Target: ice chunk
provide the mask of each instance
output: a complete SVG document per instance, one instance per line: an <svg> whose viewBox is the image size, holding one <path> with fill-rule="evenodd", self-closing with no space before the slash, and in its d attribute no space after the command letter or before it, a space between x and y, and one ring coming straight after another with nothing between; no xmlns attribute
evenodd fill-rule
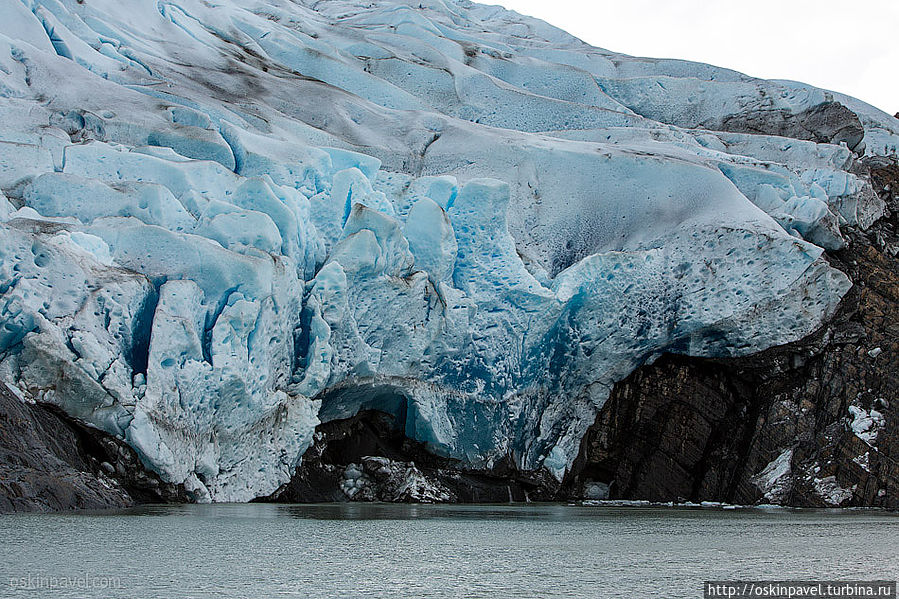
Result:
<svg viewBox="0 0 899 599"><path fill-rule="evenodd" d="M197 222L166 187L157 184L133 182L116 183L114 187L96 180L63 173L47 173L38 177L25 189L24 196L27 205L42 215L52 217L73 216L88 224L99 218L111 216L134 217L146 223L160 226L173 231L190 231Z"/></svg>
<svg viewBox="0 0 899 599"><path fill-rule="evenodd" d="M238 177L218 163L203 161L186 161L173 152L165 158L97 142L67 147L65 155L65 172L87 178L94 178L109 182L135 181L160 184L167 188L178 198L189 192L194 192L209 199L223 199L232 194L238 183Z"/></svg>
<svg viewBox="0 0 899 599"><path fill-rule="evenodd" d="M387 215L357 203L353 207L344 227L343 236L347 238L364 231L368 231L373 234L373 238L378 247L375 268L392 276L401 277L406 276L411 269L414 261L399 221ZM364 249L359 249L360 255L368 255L374 250ZM347 250L338 248L335 253L346 253Z"/></svg>
<svg viewBox="0 0 899 599"><path fill-rule="evenodd" d="M782 208L789 216L778 219L786 230L794 229L804 238L822 247L832 250L840 250L846 245L840 233L837 218L829 211L825 202L812 197L794 197L785 202Z"/></svg>
<svg viewBox="0 0 899 599"><path fill-rule="evenodd" d="M321 149L330 156L332 173L336 174L341 171L352 168L356 168L369 180L374 179L376 173L381 165L381 161L374 157L356 152L338 148L323 147Z"/></svg>
<svg viewBox="0 0 899 599"><path fill-rule="evenodd" d="M456 260L457 244L454 231L449 219L443 209L435 202L428 198L422 198L414 205L408 215L403 233L408 240L410 250L414 257L416 267L429 272L438 280L447 280L451 277Z"/></svg>
<svg viewBox="0 0 899 599"><path fill-rule="evenodd" d="M791 447L781 452L776 458L766 465L764 469L750 480L759 488L768 503L778 503L786 500L791 489L792 461L794 452Z"/></svg>
<svg viewBox="0 0 899 599"><path fill-rule="evenodd" d="M46 148L31 144L4 141L0 140L0 188L5 189L10 188L28 178L47 172L51 172L55 169L51 152Z"/></svg>
<svg viewBox="0 0 899 599"><path fill-rule="evenodd" d="M107 244L99 237L78 231L72 232L64 231L54 237L51 241L59 243L70 244L82 251L88 254L99 263L107 266L112 264L112 258Z"/></svg>
<svg viewBox="0 0 899 599"><path fill-rule="evenodd" d="M854 405L850 405L849 410L852 420L849 426L854 433L867 444L873 446L879 433L883 429L885 422L884 418L881 413L874 409L867 411L860 407Z"/></svg>
<svg viewBox="0 0 899 599"><path fill-rule="evenodd" d="M814 487L819 496L827 505L835 507L843 505L852 498L858 485L854 485L850 488L844 488L839 485L834 474L820 479L816 478L813 481Z"/></svg>
<svg viewBox="0 0 899 599"><path fill-rule="evenodd" d="M215 213L214 215L205 214L199 225L196 232L201 235L217 241L225 247L239 251L241 246L256 248L264 252L276 254L281 252L282 246L282 238L277 227L270 217L266 214L252 210L243 210L236 209L232 211Z"/></svg>
<svg viewBox="0 0 899 599"><path fill-rule="evenodd" d="M455 229L458 242L457 260L453 275L454 285L479 302L502 303L509 302L525 310L537 309L553 296L526 269L517 252L514 240L508 230L507 214L510 198L509 185L500 181L484 179L471 180L464 185L449 212Z"/></svg>
<svg viewBox="0 0 899 599"><path fill-rule="evenodd" d="M13 206L2 192L0 192L0 222L4 222L9 220L16 211L15 207Z"/></svg>

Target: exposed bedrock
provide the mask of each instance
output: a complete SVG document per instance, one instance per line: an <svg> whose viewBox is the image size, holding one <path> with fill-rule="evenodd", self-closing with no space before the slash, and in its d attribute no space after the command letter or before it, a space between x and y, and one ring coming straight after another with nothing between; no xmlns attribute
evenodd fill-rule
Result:
<svg viewBox="0 0 899 599"><path fill-rule="evenodd" d="M771 135L813 141L821 143L846 144L851 150L863 153L864 128L858 115L845 106L835 101L828 101L798 113L792 113L787 110L755 110L726 116L721 122L720 129L728 132Z"/></svg>
<svg viewBox="0 0 899 599"><path fill-rule="evenodd" d="M549 473L523 473L507 462L498 463L488 470L467 468L460 461L435 456L421 443L410 439L398 417L382 412L365 410L350 418L322 424L316 429L315 440L289 483L264 500L297 502L347 501L426 502L481 502L500 503L504 502L554 499L558 484Z"/></svg>
<svg viewBox="0 0 899 599"><path fill-rule="evenodd" d="M78 424L54 407L26 403L14 395L5 384L0 383L0 512L55 511L63 510L119 508L139 503L187 500L187 495L175 486L163 483L158 476L144 469L134 451L125 444L95 429Z"/></svg>
<svg viewBox="0 0 899 599"><path fill-rule="evenodd" d="M888 204L888 215L866 233L853 232L848 248L828 256L832 264L846 272L855 283L832 320L804 340L737 360L709 360L667 355L651 365L643 366L617 385L584 440L564 493L582 497L601 492L613 498L665 501L720 501L742 504L769 503L802 506L868 506L899 507L899 407L899 261L899 167L894 161L870 160L875 187Z"/></svg>

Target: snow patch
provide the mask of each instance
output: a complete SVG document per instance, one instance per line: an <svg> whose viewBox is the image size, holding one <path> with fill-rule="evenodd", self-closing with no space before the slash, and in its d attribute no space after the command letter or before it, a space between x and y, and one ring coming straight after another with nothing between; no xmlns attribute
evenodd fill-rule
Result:
<svg viewBox="0 0 899 599"><path fill-rule="evenodd" d="M875 448L875 443L878 435L885 425L885 420L882 414L872 408L869 412L858 406L850 405L849 410L852 419L849 425L854 434L871 446Z"/></svg>
<svg viewBox="0 0 899 599"><path fill-rule="evenodd" d="M772 503L780 503L786 500L788 494L792 488L792 470L793 448L784 450L779 456L770 462L757 474L753 476L750 480L763 494L766 500Z"/></svg>

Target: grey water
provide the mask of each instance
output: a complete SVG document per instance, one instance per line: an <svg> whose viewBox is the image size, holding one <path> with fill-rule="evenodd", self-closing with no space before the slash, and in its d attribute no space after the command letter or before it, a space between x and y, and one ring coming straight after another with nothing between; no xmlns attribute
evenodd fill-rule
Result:
<svg viewBox="0 0 899 599"><path fill-rule="evenodd" d="M779 509L701 509L592 505L535 504L499 506L348 504L309 505L221 504L151 506L112 512L0 516L0 596L70 598L204 598L483 597L510 598L561 597L702 597L702 581L727 579L786 580L894 580L899 578L899 515L873 511L803 511Z"/></svg>

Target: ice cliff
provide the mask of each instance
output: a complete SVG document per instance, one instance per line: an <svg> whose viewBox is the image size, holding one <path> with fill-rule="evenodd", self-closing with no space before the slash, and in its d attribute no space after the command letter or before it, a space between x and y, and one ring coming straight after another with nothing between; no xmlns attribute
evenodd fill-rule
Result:
<svg viewBox="0 0 899 599"><path fill-rule="evenodd" d="M464 0L383 1L237 0L5 0L0 11L0 375L25 394L127 441L165 481L184 484L197 500L242 501L270 493L289 479L319 424L373 408L399 416L409 437L477 469L509 457L516 466L563 476L615 382L665 352L704 356L739 356L797 340L827 319L851 284L821 256L845 244L840 225L870 226L884 207L854 165L859 154L897 154L899 121L854 99L793 82L764 81L701 63L635 58L592 47L542 22Z"/></svg>

